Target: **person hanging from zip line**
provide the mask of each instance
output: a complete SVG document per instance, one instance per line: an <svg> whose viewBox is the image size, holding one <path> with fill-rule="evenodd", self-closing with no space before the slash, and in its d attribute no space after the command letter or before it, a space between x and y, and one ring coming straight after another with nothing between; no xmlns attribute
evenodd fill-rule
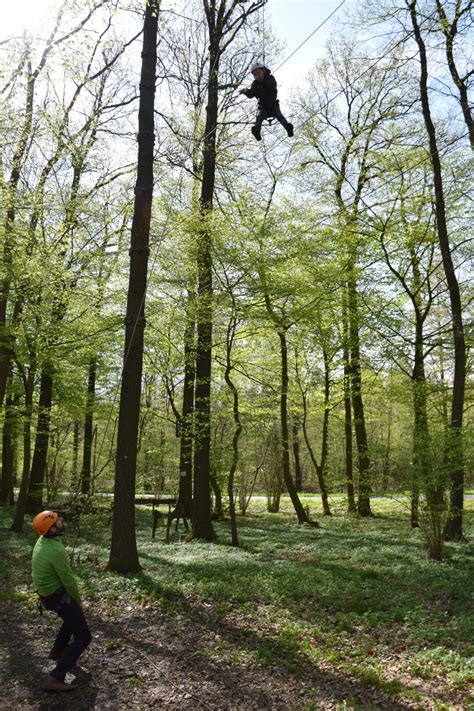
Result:
<svg viewBox="0 0 474 711"><path fill-rule="evenodd" d="M281 111L277 93L277 83L270 71L264 64L257 63L252 67L251 72L254 78L251 87L247 89L242 89L238 92L244 95L248 98L258 98L258 112L256 118L255 125L250 129L257 141L261 141L261 128L264 120L275 117L286 130L289 137L293 137L293 125L286 120Z"/></svg>
<svg viewBox="0 0 474 711"><path fill-rule="evenodd" d="M65 682L66 673L72 669L79 657L89 645L91 641L91 634L83 613L78 585L70 564L67 553L60 538L64 533L66 525L62 518L52 511L43 511L33 518L32 525L38 537L33 550L32 561L32 576L35 587L40 599L41 608L55 612L63 621L48 658L57 662L55 668L49 673L41 687L43 691L73 691L77 686Z"/></svg>

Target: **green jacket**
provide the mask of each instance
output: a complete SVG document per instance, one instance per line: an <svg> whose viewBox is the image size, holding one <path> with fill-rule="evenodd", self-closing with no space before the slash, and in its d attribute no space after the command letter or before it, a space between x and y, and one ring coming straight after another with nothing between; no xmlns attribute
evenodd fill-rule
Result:
<svg viewBox="0 0 474 711"><path fill-rule="evenodd" d="M40 596L44 597L52 594L63 586L68 594L80 605L81 600L77 582L71 567L68 556L61 540L57 537L50 538L41 536L37 541L33 550L32 561L32 577L35 588Z"/></svg>

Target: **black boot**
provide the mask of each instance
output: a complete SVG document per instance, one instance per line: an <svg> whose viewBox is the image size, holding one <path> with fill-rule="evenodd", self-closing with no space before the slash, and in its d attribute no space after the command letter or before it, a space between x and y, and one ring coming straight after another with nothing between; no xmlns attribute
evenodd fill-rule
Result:
<svg viewBox="0 0 474 711"><path fill-rule="evenodd" d="M54 647L53 647L50 652L48 656L48 659L56 661L59 660L62 655L67 647L58 648Z"/></svg>
<svg viewBox="0 0 474 711"><path fill-rule="evenodd" d="M287 127L287 131L288 137L293 137L294 134L293 125L294 124L288 123Z"/></svg>
<svg viewBox="0 0 474 711"><path fill-rule="evenodd" d="M76 684L68 684L58 680L54 677L52 675L48 675L40 688L44 691L53 692L68 692L72 691L76 689Z"/></svg>
<svg viewBox="0 0 474 711"><path fill-rule="evenodd" d="M259 141L261 140L261 133L260 128L256 126L252 126L251 131L256 140Z"/></svg>

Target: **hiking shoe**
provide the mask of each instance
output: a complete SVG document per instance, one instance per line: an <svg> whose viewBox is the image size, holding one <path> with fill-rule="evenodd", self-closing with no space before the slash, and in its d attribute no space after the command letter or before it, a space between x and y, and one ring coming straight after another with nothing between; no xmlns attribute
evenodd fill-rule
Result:
<svg viewBox="0 0 474 711"><path fill-rule="evenodd" d="M44 691L53 692L67 692L75 690L77 688L75 684L69 684L60 681L51 675L48 675L40 688Z"/></svg>
<svg viewBox="0 0 474 711"><path fill-rule="evenodd" d="M287 131L288 137L293 137L294 133L294 131L293 124L289 123L287 127Z"/></svg>
<svg viewBox="0 0 474 711"><path fill-rule="evenodd" d="M261 140L261 134L260 129L256 126L252 126L251 131L256 140L259 141Z"/></svg>

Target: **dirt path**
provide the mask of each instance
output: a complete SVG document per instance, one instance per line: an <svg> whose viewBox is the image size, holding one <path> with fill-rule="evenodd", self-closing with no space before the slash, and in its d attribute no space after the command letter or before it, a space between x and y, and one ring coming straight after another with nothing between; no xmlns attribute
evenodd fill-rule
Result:
<svg viewBox="0 0 474 711"><path fill-rule="evenodd" d="M52 695L38 690L44 671L48 667L47 656L58 625L55 615L25 612L18 603L0 603L0 635L2 642L0 661L1 696L0 709L18 710L37 709L66 709L70 711L90 709L172 709L176 711L192 711L202 709L252 711L256 709L342 709L359 708L401 711L417 706L396 703L379 690L363 687L356 681L330 670L312 666L303 666L296 675L283 668L239 663L233 660L232 649L238 650L243 631L228 622L217 625L201 616L193 620L175 613L169 614L158 607L118 609L114 615L91 605L86 612L93 635L93 643L80 662L81 668L74 670L79 689L66 695Z"/></svg>

